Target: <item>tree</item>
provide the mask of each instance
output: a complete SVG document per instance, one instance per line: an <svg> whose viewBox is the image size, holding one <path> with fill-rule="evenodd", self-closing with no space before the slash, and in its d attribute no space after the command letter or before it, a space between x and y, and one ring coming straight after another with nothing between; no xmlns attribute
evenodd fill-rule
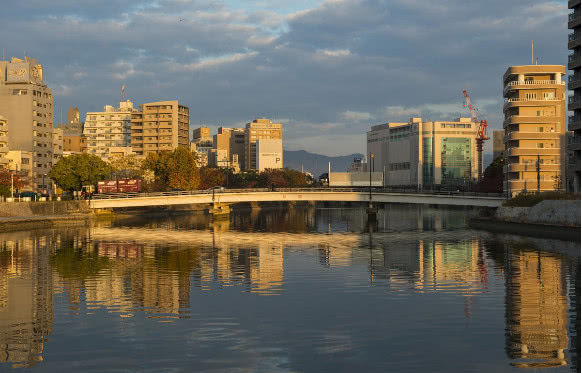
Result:
<svg viewBox="0 0 582 373"><path fill-rule="evenodd" d="M205 167L200 168L200 182L199 189L208 189L217 186L226 186L226 179L227 175L227 171L219 168Z"/></svg>
<svg viewBox="0 0 582 373"><path fill-rule="evenodd" d="M155 177L155 181L159 189L165 190L170 188L174 189L191 190L197 189L200 182L200 171L197 165L197 156L188 149L182 147L178 147L172 152L166 151L158 153L149 153L143 163L144 167L154 172Z"/></svg>
<svg viewBox="0 0 582 373"><path fill-rule="evenodd" d="M82 186L87 185L96 185L98 181L109 179L111 172L111 166L96 155L90 154L73 154L62 158L54 165L49 173L49 177L59 186L63 189L71 191L77 190L81 190Z"/></svg>
<svg viewBox="0 0 582 373"><path fill-rule="evenodd" d="M143 178L144 174L143 161L138 158L134 153L130 155L124 155L114 158L109 162L111 166L112 173L114 178Z"/></svg>
<svg viewBox="0 0 582 373"><path fill-rule="evenodd" d="M503 182L504 178L503 173L503 169L504 161L502 157L497 157L485 170L483 176L481 180L476 187L477 191L481 192L494 193L503 193Z"/></svg>
<svg viewBox="0 0 582 373"><path fill-rule="evenodd" d="M14 193L22 188L24 184L19 176L15 173L6 169L0 169L0 196L7 197L11 197L11 191L14 190Z"/></svg>

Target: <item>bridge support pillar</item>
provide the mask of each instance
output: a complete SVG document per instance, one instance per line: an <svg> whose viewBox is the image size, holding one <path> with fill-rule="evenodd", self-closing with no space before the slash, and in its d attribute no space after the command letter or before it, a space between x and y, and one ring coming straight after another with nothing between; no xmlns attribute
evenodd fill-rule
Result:
<svg viewBox="0 0 582 373"><path fill-rule="evenodd" d="M230 204L226 203L213 203L213 207L209 210L209 213L215 217L228 217L231 210L230 208Z"/></svg>
<svg viewBox="0 0 582 373"><path fill-rule="evenodd" d="M377 220L377 213L378 211L377 206L376 206L370 201L366 210L368 221L368 223L375 223Z"/></svg>

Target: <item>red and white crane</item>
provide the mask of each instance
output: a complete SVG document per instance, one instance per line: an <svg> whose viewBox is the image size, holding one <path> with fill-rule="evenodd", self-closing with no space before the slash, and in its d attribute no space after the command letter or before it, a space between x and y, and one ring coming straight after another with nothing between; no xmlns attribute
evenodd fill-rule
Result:
<svg viewBox="0 0 582 373"><path fill-rule="evenodd" d="M471 113L472 121L477 128L476 144L478 156L478 181L480 181L482 176L483 170L483 159L482 155L483 151L483 145L484 141L489 139L487 131L487 120L478 120L478 111L472 104L467 90L462 90L465 98L465 102L464 106L469 108Z"/></svg>

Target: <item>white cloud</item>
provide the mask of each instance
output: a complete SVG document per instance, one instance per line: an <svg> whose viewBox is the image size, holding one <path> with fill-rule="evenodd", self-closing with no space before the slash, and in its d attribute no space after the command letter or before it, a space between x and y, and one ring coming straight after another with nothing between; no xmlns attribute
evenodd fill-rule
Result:
<svg viewBox="0 0 582 373"><path fill-rule="evenodd" d="M173 62L169 66L171 71L188 71L192 72L197 71L204 70L220 66L222 65L235 63L249 58L257 55L257 52L249 52L247 53L237 53L233 54L191 63L187 64L181 64Z"/></svg>
<svg viewBox="0 0 582 373"><path fill-rule="evenodd" d="M329 57L345 57L351 55L351 51L347 49L341 49L331 50L325 49L321 49L317 51L318 54Z"/></svg>
<svg viewBox="0 0 582 373"><path fill-rule="evenodd" d="M370 120L374 118L373 115L367 112L365 112L349 111L349 110L342 113L341 116L344 120L351 121L365 121Z"/></svg>

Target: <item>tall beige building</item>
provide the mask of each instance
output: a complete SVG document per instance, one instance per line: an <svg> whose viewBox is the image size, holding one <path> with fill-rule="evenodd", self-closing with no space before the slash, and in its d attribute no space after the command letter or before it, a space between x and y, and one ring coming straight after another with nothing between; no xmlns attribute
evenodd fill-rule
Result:
<svg viewBox="0 0 582 373"><path fill-rule="evenodd" d="M54 128L52 137L53 139L53 164L56 164L61 157L63 156L64 146L64 135L63 137L64 130L61 128Z"/></svg>
<svg viewBox="0 0 582 373"><path fill-rule="evenodd" d="M70 107L68 110L68 118L66 123L58 123L57 127L63 129L63 136L81 136L83 132L83 126L80 120L80 113L78 107Z"/></svg>
<svg viewBox="0 0 582 373"><path fill-rule="evenodd" d="M13 57L10 61L0 61L0 115L4 116L8 123L8 145L10 150L28 152L32 153L31 188L37 190L42 187L42 176L48 173L52 166L53 94L51 89L45 83L43 79L43 67L37 60L27 57L21 59Z"/></svg>
<svg viewBox="0 0 582 373"><path fill-rule="evenodd" d="M462 186L478 179L478 154L476 150L476 140L477 128L470 118L461 117L454 121L432 121L424 122L418 117L412 117L408 122L400 123L391 122L374 126L367 133L367 144L368 166L374 172L384 172L384 184L388 186L415 186L419 188L446 185Z"/></svg>
<svg viewBox="0 0 582 373"><path fill-rule="evenodd" d="M131 145L135 153L146 157L148 153L154 153L165 150L170 151L176 149L179 145L189 149L189 108L180 104L176 99L175 101L165 101L148 103L141 105L141 111L132 114L131 119Z"/></svg>
<svg viewBox="0 0 582 373"><path fill-rule="evenodd" d="M110 147L127 147L131 145L131 123L132 113L136 112L131 101L120 102L117 108L109 105L105 106L103 112L87 112L83 133L86 138L87 146L87 152L98 156L107 159Z"/></svg>
<svg viewBox="0 0 582 373"><path fill-rule="evenodd" d="M5 155L9 152L8 141L8 122L4 116L0 115L0 168L8 168L8 161Z"/></svg>
<svg viewBox="0 0 582 373"><path fill-rule="evenodd" d="M273 123L268 119L256 119L251 122L246 124L245 131L245 170L258 170L257 159L257 141L262 140L282 140L282 125L279 123ZM283 155L281 151L280 161L282 166L283 160Z"/></svg>
<svg viewBox="0 0 582 373"><path fill-rule="evenodd" d="M507 163L504 170L506 177L504 184L504 191L512 196L523 191L534 192L538 190L538 156L539 158L539 191L563 190L565 179L565 150L566 146L565 133L566 129L565 116L565 85L562 79L566 68L561 65L527 65L509 67L503 77L505 103L503 107L505 136L504 140Z"/></svg>

